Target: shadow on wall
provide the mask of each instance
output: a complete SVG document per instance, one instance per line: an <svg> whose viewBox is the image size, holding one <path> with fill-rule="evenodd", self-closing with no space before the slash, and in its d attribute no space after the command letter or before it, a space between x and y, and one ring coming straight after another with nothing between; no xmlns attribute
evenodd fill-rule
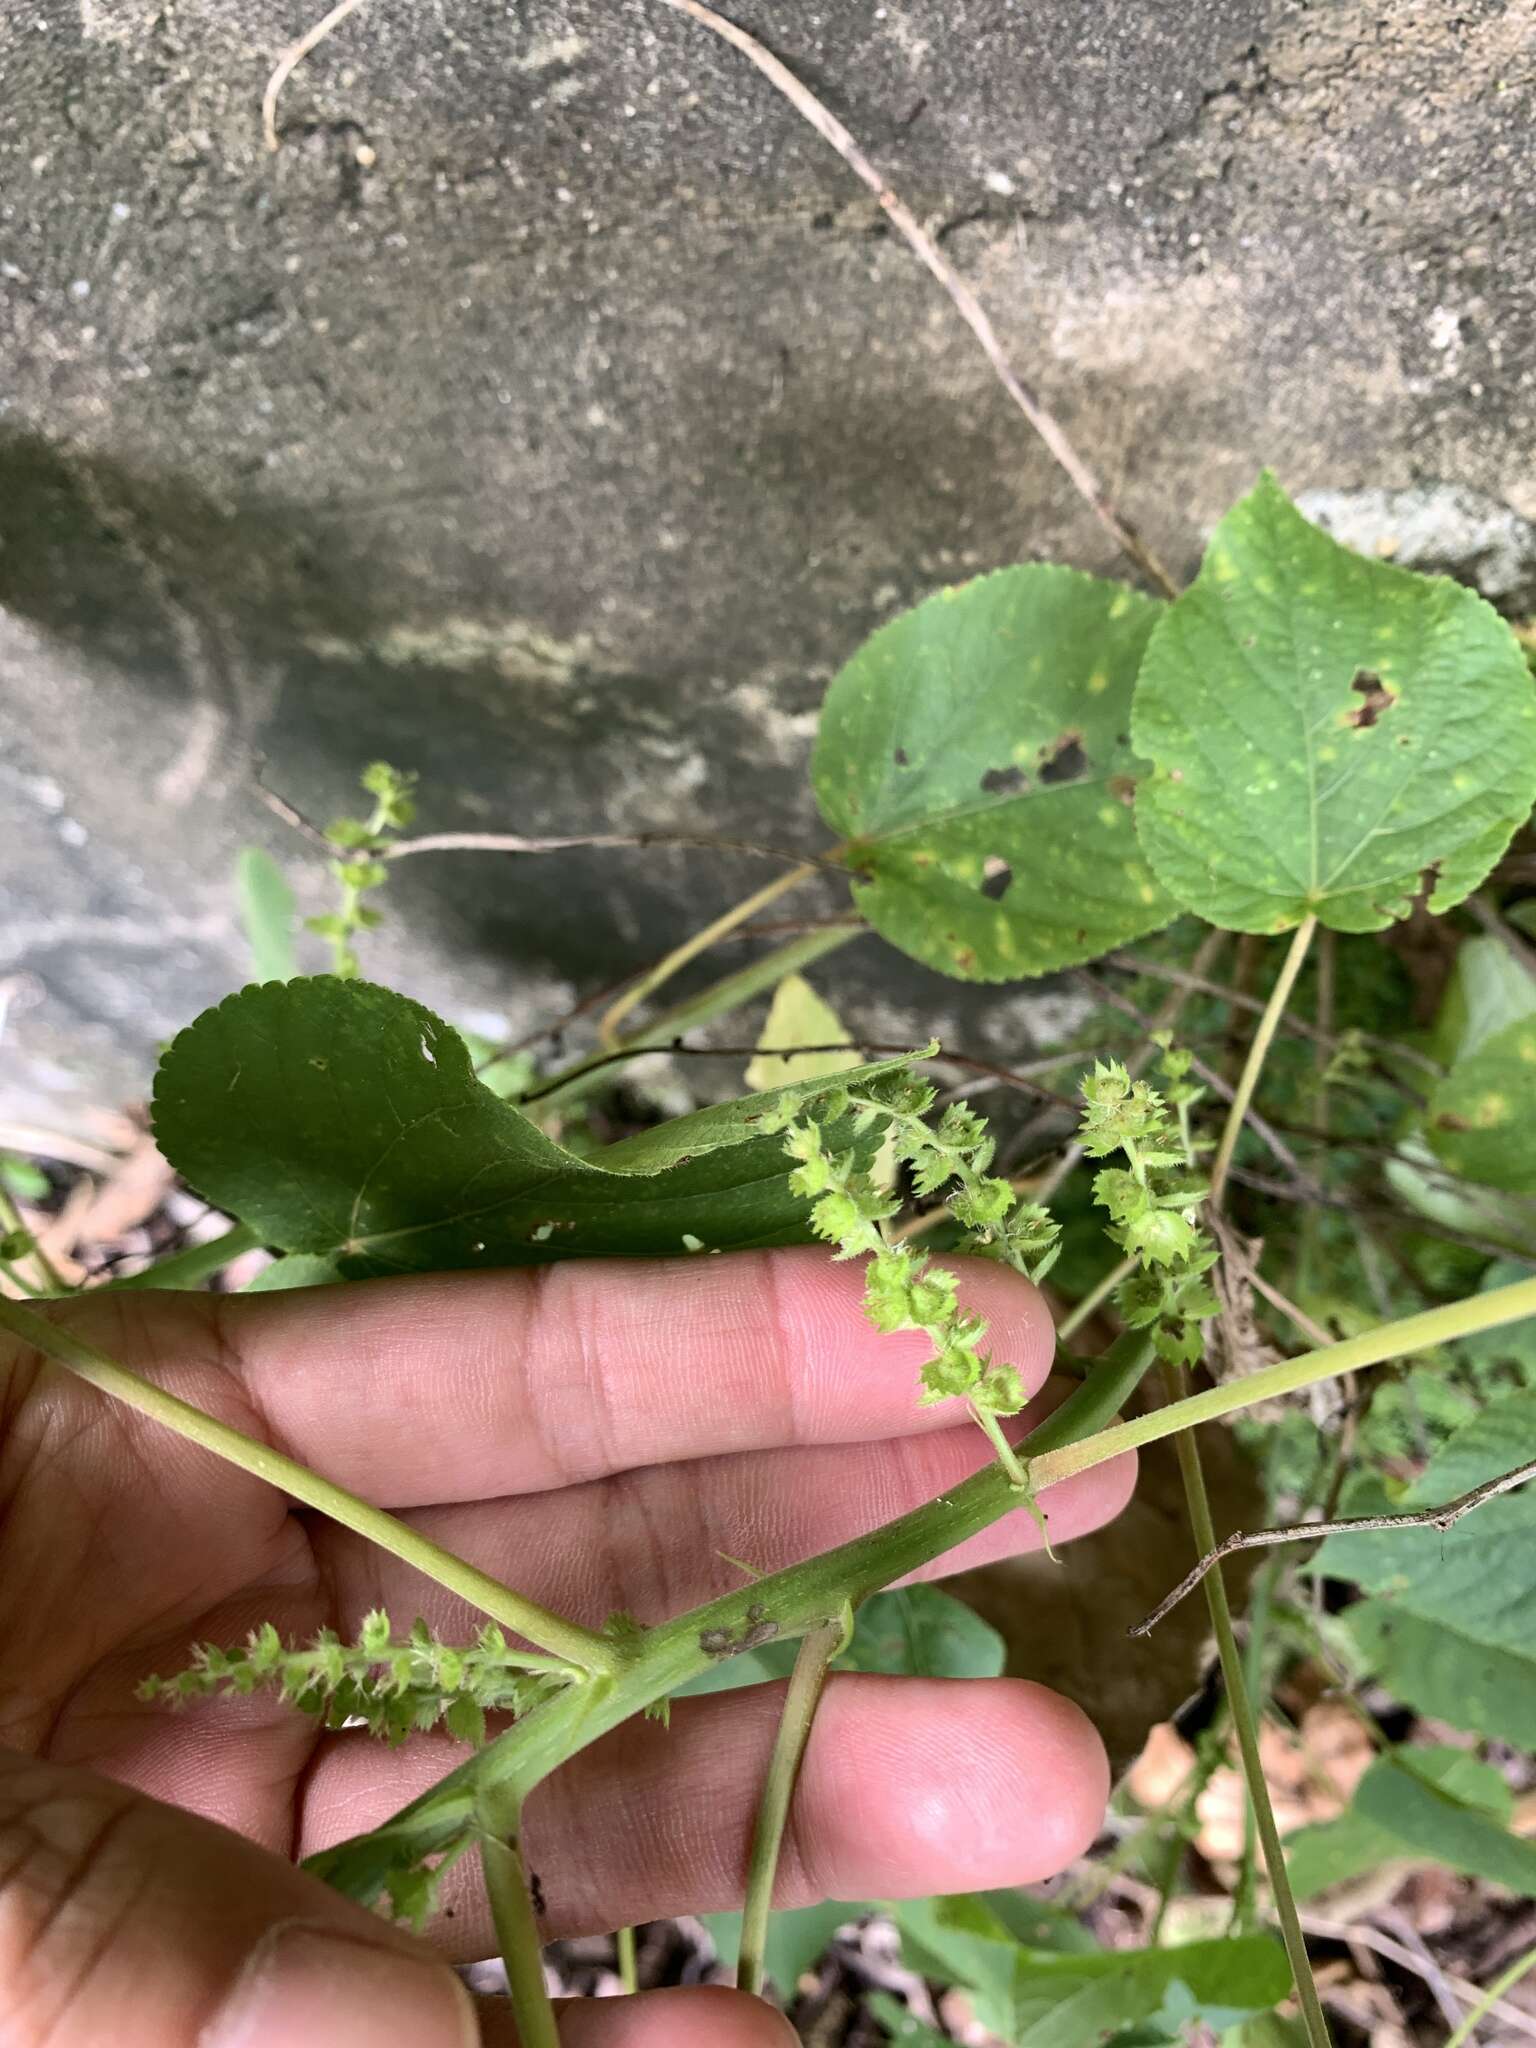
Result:
<svg viewBox="0 0 1536 2048"><path fill-rule="evenodd" d="M197 866L222 871L231 831L275 843L254 791L256 772L317 822L356 807L358 770L383 756L420 773L429 828L568 832L730 820L734 802L708 755L733 756L733 720L709 709L710 677L633 676L602 662L588 642L558 643L526 621L437 620L429 597L387 558L361 559L317 538L299 509L217 503L180 481L59 449L33 433L0 434L0 605L72 650L88 720L94 695L125 688L144 708L109 765L112 808L131 839L154 840L156 823L133 814L156 804L157 768L206 705L217 741L200 758L201 787L179 793L177 835ZM763 880L762 864L665 851L636 856L577 852L544 858L436 856L402 865L391 881L392 924L427 928L453 949L549 970L587 985L662 952L677 934ZM31 704L44 733L53 722L23 675L11 675L0 693ZM766 803L779 811L804 774L787 776ZM236 810L207 799L207 784L229 788ZM294 861L316 858L294 836ZM43 762L65 784L68 763Z"/></svg>

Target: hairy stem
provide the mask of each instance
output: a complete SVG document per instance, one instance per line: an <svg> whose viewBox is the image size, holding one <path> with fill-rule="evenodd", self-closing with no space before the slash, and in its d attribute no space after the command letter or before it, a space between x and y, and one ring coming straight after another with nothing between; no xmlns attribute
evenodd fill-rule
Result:
<svg viewBox="0 0 1536 2048"><path fill-rule="evenodd" d="M1318 1997L1289 1881L1260 1754L1255 1717L1219 1564L1205 1578L1205 1589L1226 1692L1239 1747L1252 1817L1262 1846L1276 1910L1311 2048L1330 2048L1329 2032ZM1213 1547L1214 1531L1198 1446L1194 1433L1185 1430L1175 1441L1192 1533L1201 1554ZM1169 1407L1181 1406L1181 1375L1175 1367L1164 1366L1163 1376Z"/></svg>
<svg viewBox="0 0 1536 2048"><path fill-rule="evenodd" d="M1272 1041L1317 928L1317 917L1308 915L1298 926L1256 1030L1229 1108L1212 1170L1209 1201L1213 1209L1219 1208L1238 1138Z"/></svg>
<svg viewBox="0 0 1536 2048"><path fill-rule="evenodd" d="M608 1009L599 1023L599 1037L604 1046L612 1050L617 1043L618 1026L634 1009L700 953L790 891L816 875L819 864L802 863L756 891L691 936L637 982Z"/></svg>
<svg viewBox="0 0 1536 2048"><path fill-rule="evenodd" d="M766 1974L766 1945L774 1883L786 1824L798 1774L829 1665L847 1640L846 1617L840 1616L813 1628L802 1640L790 1681L761 1799L751 1848L740 1940L737 1981L740 1988L761 1996Z"/></svg>
<svg viewBox="0 0 1536 2048"><path fill-rule="evenodd" d="M105 1282L100 1291L117 1291L146 1288L192 1290L246 1252L261 1247L263 1240L260 1232L254 1225L237 1223L217 1238L173 1254L140 1272Z"/></svg>
<svg viewBox="0 0 1536 2048"><path fill-rule="evenodd" d="M0 1298L0 1327L91 1385L161 1425L323 1513L465 1599L470 1605L549 1653L556 1669L569 1669L572 1676L613 1672L621 1666L622 1652L607 1639L541 1607L420 1534L416 1530L281 1453L141 1378L74 1333L20 1304Z"/></svg>
<svg viewBox="0 0 1536 2048"><path fill-rule="evenodd" d="M544 1977L539 1928L521 1850L521 1802L499 1788L486 1794L478 1806L479 1844L488 1900L505 1969L520 2048L560 2048L558 2027Z"/></svg>

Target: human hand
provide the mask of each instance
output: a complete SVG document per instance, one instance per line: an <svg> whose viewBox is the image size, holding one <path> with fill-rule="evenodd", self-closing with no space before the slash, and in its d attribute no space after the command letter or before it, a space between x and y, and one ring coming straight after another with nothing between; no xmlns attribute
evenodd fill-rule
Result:
<svg viewBox="0 0 1536 2048"><path fill-rule="evenodd" d="M18 1349L0 1344L0 2030L5 2048L404 2048L460 2048L481 2038L469 2000L430 1950L294 1870L291 1860L377 1824L460 1761L458 1746L435 1734L390 1752L360 1732L328 1732L266 1697L201 1704L175 1715L134 1695L146 1674L181 1669L194 1640L234 1643L265 1619L291 1639L331 1626L350 1638L371 1606L467 1640L479 1618L446 1591L247 1475ZM739 1585L730 1556L769 1572L849 1539L959 1482L986 1456L973 1425L952 1408L915 1405L922 1338L877 1336L862 1318L859 1275L813 1250L664 1262L582 1262L531 1271L384 1281L267 1297L100 1293L57 1312L123 1364L381 1504L543 1604L595 1626L616 1608L653 1622ZM1060 1870L1093 1838L1108 1784L1099 1740L1075 1706L1024 1681L952 1682L837 1675L826 1688L795 1798L775 1902L922 1894L1031 1881ZM525 1853L540 1879L549 1938L740 1903L751 1825L783 1688L765 1685L676 1704L669 1729L638 1719L591 1747L536 1791L526 1811ZM792 2038L769 2007L737 1993L686 1991L569 2005L560 2020L569 2048L763 2048ZM1053 1346L1037 1294L1004 1268L967 1263L962 1292L1032 1389L1043 1381ZM1124 1505L1134 1474L1125 1459L1070 1480L1050 1495L1054 1538L1097 1527ZM495 1948L483 1899L463 1865L429 1936L437 1955L469 1960ZM933 1577L1038 1545L1022 1509L938 1562ZM504 2015L481 2011L486 2042L511 2041Z"/></svg>

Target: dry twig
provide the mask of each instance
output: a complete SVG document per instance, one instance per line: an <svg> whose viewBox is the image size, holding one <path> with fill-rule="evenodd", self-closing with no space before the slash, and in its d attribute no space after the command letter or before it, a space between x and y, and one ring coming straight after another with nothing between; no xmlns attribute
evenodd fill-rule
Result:
<svg viewBox="0 0 1536 2048"><path fill-rule="evenodd" d="M1536 1477L1536 1459L1476 1487L1440 1507L1406 1513L1336 1519L1233 1534L1207 1552L1150 1615L1127 1631L1133 1637L1145 1636L1223 1559L1237 1552L1343 1535L1433 1528L1445 1533L1474 1509Z"/></svg>
<svg viewBox="0 0 1536 2048"><path fill-rule="evenodd" d="M276 123L278 101L286 81L297 67L317 47L361 4L363 0L340 0L336 6L281 55L268 80L262 100L262 127L267 150L274 153L280 148L280 139Z"/></svg>
<svg viewBox="0 0 1536 2048"><path fill-rule="evenodd" d="M871 191L895 228L937 281L975 337L1000 383L1117 546L1166 596L1177 596L1177 587L1164 565L1118 508L1039 395L1016 374L977 295L885 180L841 121L760 41L698 0L662 0L664 4L696 20L745 55L836 152Z"/></svg>

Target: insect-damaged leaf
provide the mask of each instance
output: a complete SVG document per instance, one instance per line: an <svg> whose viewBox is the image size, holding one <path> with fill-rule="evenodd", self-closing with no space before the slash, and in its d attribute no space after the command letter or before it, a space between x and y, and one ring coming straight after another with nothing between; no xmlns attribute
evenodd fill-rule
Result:
<svg viewBox="0 0 1536 2048"><path fill-rule="evenodd" d="M203 1015L173 1041L158 1070L154 1105L156 1138L168 1159L207 1199L260 1230L267 1244L333 1261L340 1276L540 1263L577 1255L660 1255L806 1241L806 1204L789 1192L782 1142L753 1128L768 1097L750 1096L658 1127L582 1159L567 1152L476 1079L466 1045L439 1017L401 995L363 982L316 978L249 987ZM857 1070L864 1076L902 1063L888 1061Z"/></svg>
<svg viewBox="0 0 1536 2048"><path fill-rule="evenodd" d="M1370 931L1403 917L1422 888L1436 912L1460 902L1486 875L1536 800L1536 689L1512 633L1482 599L1458 585L1360 558L1308 523L1269 475L1217 527L1198 577L1153 631L1136 690L1132 738L1156 766L1138 798L1136 818L1142 845L1161 882L1182 904L1222 927L1255 932L1284 931L1312 912L1337 931Z"/></svg>
<svg viewBox="0 0 1536 2048"><path fill-rule="evenodd" d="M950 976L994 981L1035 975L1084 960L1166 923L1174 913L1135 842L1131 805L1139 772L1128 742L1130 692L1159 604L1123 587L1056 566L1030 565L1005 569L936 595L877 631L833 680L824 705L811 774L822 815L851 842L849 859L871 877L854 888L858 906L884 938Z"/></svg>

